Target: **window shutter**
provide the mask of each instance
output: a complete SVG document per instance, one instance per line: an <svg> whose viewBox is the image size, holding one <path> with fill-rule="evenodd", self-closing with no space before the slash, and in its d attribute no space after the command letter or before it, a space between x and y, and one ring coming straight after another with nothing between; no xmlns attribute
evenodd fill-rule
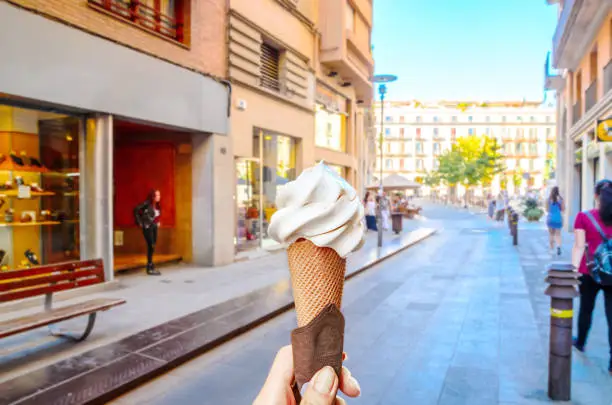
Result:
<svg viewBox="0 0 612 405"><path fill-rule="evenodd" d="M279 91L279 51L266 43L262 43L261 48L260 62L261 84L264 87L277 91Z"/></svg>

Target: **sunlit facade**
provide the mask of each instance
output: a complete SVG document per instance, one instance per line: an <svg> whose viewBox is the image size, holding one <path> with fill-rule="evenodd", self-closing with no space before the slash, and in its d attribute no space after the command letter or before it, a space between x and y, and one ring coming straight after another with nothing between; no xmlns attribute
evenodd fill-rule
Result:
<svg viewBox="0 0 612 405"><path fill-rule="evenodd" d="M495 192L501 188L502 179L506 177L507 189L510 193L524 192L529 189L543 189L546 185L546 179L554 175L553 170L555 131L555 110L553 106L539 102L518 101L514 102L448 102L444 101L428 103L416 101L386 102L384 108L383 177L393 174L399 174L415 181L420 181L426 173L438 169L438 157L450 148L457 138L470 135L487 135L497 139L505 156L506 169L492 185ZM376 104L376 127L379 134L381 125L381 106ZM380 150L375 165L375 173L380 176ZM513 182L515 176L520 176L522 181Z"/></svg>

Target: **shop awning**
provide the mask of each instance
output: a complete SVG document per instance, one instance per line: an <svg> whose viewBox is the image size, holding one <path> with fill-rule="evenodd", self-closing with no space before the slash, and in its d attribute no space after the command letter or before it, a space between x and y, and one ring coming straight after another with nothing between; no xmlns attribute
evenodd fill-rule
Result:
<svg viewBox="0 0 612 405"><path fill-rule="evenodd" d="M383 179L383 190L398 190L417 189L421 187L421 185L400 175L394 174L388 176ZM376 181L367 187L369 189L380 189L380 182Z"/></svg>

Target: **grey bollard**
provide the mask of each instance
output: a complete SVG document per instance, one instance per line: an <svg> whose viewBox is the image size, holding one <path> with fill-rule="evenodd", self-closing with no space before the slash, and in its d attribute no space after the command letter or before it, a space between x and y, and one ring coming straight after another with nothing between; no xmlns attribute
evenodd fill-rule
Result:
<svg viewBox="0 0 612 405"><path fill-rule="evenodd" d="M578 288L580 275L570 263L557 262L548 265L546 281L549 285L544 293L551 297L550 333L548 393L549 398L554 401L570 401L571 395L572 338L573 316L573 299L579 295Z"/></svg>
<svg viewBox="0 0 612 405"><path fill-rule="evenodd" d="M517 246L518 244L518 227L519 215L518 213L513 211L512 216L512 230L513 242L513 246Z"/></svg>

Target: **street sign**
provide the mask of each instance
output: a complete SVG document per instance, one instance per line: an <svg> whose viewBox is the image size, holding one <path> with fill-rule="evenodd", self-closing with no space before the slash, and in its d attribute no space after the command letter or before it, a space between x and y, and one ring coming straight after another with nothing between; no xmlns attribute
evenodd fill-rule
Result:
<svg viewBox="0 0 612 405"><path fill-rule="evenodd" d="M373 79L373 82L376 83L387 83L392 82L397 80L397 76L393 75L388 75L382 74L380 75L375 75Z"/></svg>
<svg viewBox="0 0 612 405"><path fill-rule="evenodd" d="M612 141L612 116L605 119L598 121L597 132L598 137L601 141L608 142Z"/></svg>

